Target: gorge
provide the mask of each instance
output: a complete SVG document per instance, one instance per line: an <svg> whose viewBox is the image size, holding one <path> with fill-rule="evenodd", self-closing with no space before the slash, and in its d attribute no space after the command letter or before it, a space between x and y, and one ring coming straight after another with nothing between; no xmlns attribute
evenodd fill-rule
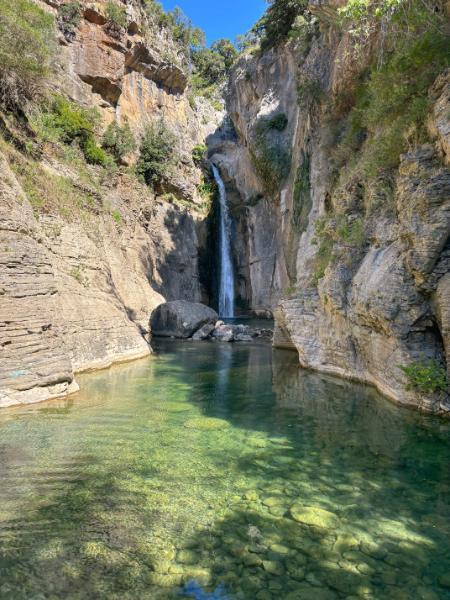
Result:
<svg viewBox="0 0 450 600"><path fill-rule="evenodd" d="M450 477L448 467L450 456L450 39L448 2L427 0L270 0L260 21L235 46L225 39L206 46L198 29L178 11L166 12L155 0L0 0L0 597L8 600L205 598L243 600L450 600ZM179 307L174 331L154 314ZM194 304L201 313L195 328L189 323Z"/></svg>

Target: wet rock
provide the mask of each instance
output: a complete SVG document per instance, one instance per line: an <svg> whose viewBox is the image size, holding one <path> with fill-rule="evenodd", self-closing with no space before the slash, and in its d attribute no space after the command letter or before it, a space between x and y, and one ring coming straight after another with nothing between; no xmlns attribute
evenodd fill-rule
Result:
<svg viewBox="0 0 450 600"><path fill-rule="evenodd" d="M271 591L280 593L281 592L283 588L283 584L280 581L272 579L269 582L269 590Z"/></svg>
<svg viewBox="0 0 450 600"><path fill-rule="evenodd" d="M182 575L184 572L184 567L181 565L175 564L171 564L169 568L169 573L172 574Z"/></svg>
<svg viewBox="0 0 450 600"><path fill-rule="evenodd" d="M248 567L252 567L259 566L263 563L261 559L258 555L253 553L248 553L250 554L246 554L243 558L243 563Z"/></svg>
<svg viewBox="0 0 450 600"><path fill-rule="evenodd" d="M387 554L387 551L374 542L362 541L360 545L361 552L365 554L378 560L381 560L385 558Z"/></svg>
<svg viewBox="0 0 450 600"><path fill-rule="evenodd" d="M244 497L245 499L250 501L253 502L257 501L259 498L257 491L253 490L247 490L249 491L245 492Z"/></svg>
<svg viewBox="0 0 450 600"><path fill-rule="evenodd" d="M450 572L444 574L439 577L439 584L444 587L450 589Z"/></svg>
<svg viewBox="0 0 450 600"><path fill-rule="evenodd" d="M153 568L156 573L163 574L167 574L172 571L170 570L171 564L169 561L162 560L154 563Z"/></svg>
<svg viewBox="0 0 450 600"><path fill-rule="evenodd" d="M334 529L338 526L339 520L337 516L333 513L324 509L317 507L305 506L298 504L293 504L290 510L290 514L295 521L311 526L326 529Z"/></svg>
<svg viewBox="0 0 450 600"><path fill-rule="evenodd" d="M280 505L276 505L276 506L269 507L269 511L273 516L280 517L284 516L286 512L286 508L284 506Z"/></svg>
<svg viewBox="0 0 450 600"><path fill-rule="evenodd" d="M357 548L359 545L359 540L355 536L348 534L344 534L338 536L334 545L334 550L339 553L343 554L347 551L353 548Z"/></svg>
<svg viewBox="0 0 450 600"><path fill-rule="evenodd" d="M226 324L222 321L218 321L216 324L214 329L211 334L211 338L224 342L251 342L253 338L263 337L267 337L267 330L254 329L249 326L241 324L236 325L230 324Z"/></svg>
<svg viewBox="0 0 450 600"><path fill-rule="evenodd" d="M344 570L345 569L338 569L334 571L329 571L326 576L326 579L329 586L342 593L348 595L356 593L362 595L363 588L368 587L369 579L366 579L359 574L358 575Z"/></svg>
<svg viewBox="0 0 450 600"><path fill-rule="evenodd" d="M262 503L266 506L270 508L270 507L282 505L284 501L283 497L279 496L271 496L263 499Z"/></svg>
<svg viewBox="0 0 450 600"><path fill-rule="evenodd" d="M264 560L262 563L264 570L268 573L272 575L283 575L285 571L283 564L279 561L268 560Z"/></svg>
<svg viewBox="0 0 450 600"><path fill-rule="evenodd" d="M297 581L302 581L305 577L305 569L294 561L289 561L286 565L287 571L290 577Z"/></svg>
<svg viewBox="0 0 450 600"><path fill-rule="evenodd" d="M267 590L262 590L256 595L256 599L259 600L272 600L273 598L272 594Z"/></svg>
<svg viewBox="0 0 450 600"><path fill-rule="evenodd" d="M327 588L323 587L316 587L305 583L306 584L300 584L297 589L293 591L288 593L284 598L284 600L334 600L338 597L333 591Z"/></svg>
<svg viewBox="0 0 450 600"><path fill-rule="evenodd" d="M204 568L196 567L189 567L185 569L184 580L193 580L197 582L202 585L206 585L210 582L211 578L211 574L209 570Z"/></svg>
<svg viewBox="0 0 450 600"><path fill-rule="evenodd" d="M208 339L211 335L215 328L215 326L211 323L207 323L202 327L192 336L192 340L195 341L202 341Z"/></svg>
<svg viewBox="0 0 450 600"><path fill-rule="evenodd" d="M289 554L291 550L287 546L280 544L273 544L270 546L270 550L281 555L287 555Z"/></svg>
<svg viewBox="0 0 450 600"><path fill-rule="evenodd" d="M199 303L194 303L180 300L166 303L159 305L153 312L150 319L150 325L153 336L166 337L173 337L182 339L186 339L190 337L206 324L214 324L218 317L216 312L211 308Z"/></svg>
<svg viewBox="0 0 450 600"><path fill-rule="evenodd" d="M153 585L164 588L171 588L180 585L182 582L182 576L174 574L167 574L151 573L148 577L148 582Z"/></svg>
<svg viewBox="0 0 450 600"><path fill-rule="evenodd" d="M234 341L234 327L230 325L227 325L222 322L218 322L215 327L214 331L212 333L212 337L217 340L224 342L230 342Z"/></svg>
<svg viewBox="0 0 450 600"><path fill-rule="evenodd" d="M252 437L251 437L247 439L247 444L252 447L257 448L265 448L267 445L267 440L262 438Z"/></svg>
<svg viewBox="0 0 450 600"><path fill-rule="evenodd" d="M417 598L420 600L440 600L440 598L437 593L430 589L426 587L418 587L416 590Z"/></svg>
<svg viewBox="0 0 450 600"><path fill-rule="evenodd" d="M198 554L191 550L182 550L178 553L177 557L177 561L182 564L189 565L194 565L198 563L199 562L199 558Z"/></svg>
<svg viewBox="0 0 450 600"><path fill-rule="evenodd" d="M252 336L245 334L236 334L235 337L235 341L238 342L251 342L252 340Z"/></svg>

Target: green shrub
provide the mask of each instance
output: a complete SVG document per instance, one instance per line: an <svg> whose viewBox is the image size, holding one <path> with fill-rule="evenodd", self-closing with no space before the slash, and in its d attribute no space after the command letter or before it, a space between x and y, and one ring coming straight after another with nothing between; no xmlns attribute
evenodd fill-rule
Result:
<svg viewBox="0 0 450 600"><path fill-rule="evenodd" d="M269 6L265 13L255 27L256 32L261 36L261 48L264 50L280 45L287 39L295 23L297 17L305 12L308 5L308 0L269 0Z"/></svg>
<svg viewBox="0 0 450 600"><path fill-rule="evenodd" d="M197 190L204 200L213 200L218 190L216 182L210 178L204 177L202 183L197 186Z"/></svg>
<svg viewBox="0 0 450 600"><path fill-rule="evenodd" d="M315 224L315 237L313 240L313 244L318 245L318 250L314 259L314 266L313 270L312 283L317 285L318 281L324 277L326 269L332 260L333 256L334 242L328 219L325 217L320 217Z"/></svg>
<svg viewBox="0 0 450 600"><path fill-rule="evenodd" d="M128 23L127 16L125 8L121 7L112 0L108 0L105 13L108 23L120 28L126 28Z"/></svg>
<svg viewBox="0 0 450 600"><path fill-rule="evenodd" d="M289 173L291 160L290 153L279 144L271 145L265 140L259 140L255 146L251 151L251 156L252 162L259 176L265 185L268 193L272 195L278 191Z"/></svg>
<svg viewBox="0 0 450 600"><path fill-rule="evenodd" d="M42 94L49 71L49 65L55 41L53 17L40 8L32 0L0 0L0 105L10 111L20 111Z"/></svg>
<svg viewBox="0 0 450 600"><path fill-rule="evenodd" d="M318 219L315 224L315 236L312 243L319 246L315 257L314 268L313 282L316 283L324 276L326 269L330 263L338 259L345 259L354 255L356 251L362 248L366 241L365 226L363 218L359 218L349 221L348 216L342 214L332 217L325 216Z"/></svg>
<svg viewBox="0 0 450 600"><path fill-rule="evenodd" d="M112 159L97 143L95 137L95 129L101 117L96 109L86 109L60 96L56 96L50 104L40 111L35 111L31 118L31 124L40 138L44 141L61 142L68 145L76 141L82 150L87 162L91 164L97 164L105 167L111 165Z"/></svg>
<svg viewBox="0 0 450 600"><path fill-rule="evenodd" d="M324 92L321 85L320 81L316 80L312 78L306 78L297 86L297 99L300 107L306 110L310 110L313 105L321 101L324 96Z"/></svg>
<svg viewBox="0 0 450 600"><path fill-rule="evenodd" d="M158 124L149 126L146 130L140 148L140 156L136 168L137 173L148 185L152 186L159 183L168 177L177 159L175 151L176 141L176 137L168 128L162 120Z"/></svg>
<svg viewBox="0 0 450 600"><path fill-rule="evenodd" d="M444 392L447 391L448 385L447 374L445 368L437 361L430 361L426 363L415 362L408 366L400 365L399 367L406 375L409 381L407 389L414 389L424 393Z"/></svg>
<svg viewBox="0 0 450 600"><path fill-rule="evenodd" d="M200 144L195 146L192 152L192 157L194 164L198 167L200 167L203 163L205 161L208 149L206 145L202 144Z"/></svg>
<svg viewBox="0 0 450 600"><path fill-rule="evenodd" d="M281 118L277 116L271 119L261 118L257 124L255 130L255 135L250 150L250 154L253 165L259 176L264 183L269 194L273 195L279 190L289 173L291 165L291 156L290 152L286 147L286 141L279 136L280 132L279 127L284 124L285 116Z"/></svg>
<svg viewBox="0 0 450 600"><path fill-rule="evenodd" d="M119 210L113 210L111 213L111 215L114 221L118 224L122 224L123 220L123 218Z"/></svg>
<svg viewBox="0 0 450 600"><path fill-rule="evenodd" d="M264 198L263 194L259 193L257 193L250 195L245 201L245 206L249 207L253 207L257 205Z"/></svg>
<svg viewBox="0 0 450 600"><path fill-rule="evenodd" d="M194 52L192 57L196 76L197 74L197 87L201 88L217 84L225 79L226 71L225 59L219 53L208 48L202 48Z"/></svg>
<svg viewBox="0 0 450 600"><path fill-rule="evenodd" d="M288 124L288 119L285 113L279 113L272 117L267 120L267 126L269 129L273 129L281 132L285 130Z"/></svg>
<svg viewBox="0 0 450 600"><path fill-rule="evenodd" d="M70 272L70 274L78 283L83 284L84 280L84 276L83 269L80 267L74 267Z"/></svg>
<svg viewBox="0 0 450 600"><path fill-rule="evenodd" d="M113 155L116 161L120 161L124 156L136 149L136 141L128 123L121 127L115 120L108 127L103 137L103 142L102 144L105 149Z"/></svg>
<svg viewBox="0 0 450 600"><path fill-rule="evenodd" d="M79 1L75 1L63 4L59 7L58 12L60 20L64 27L64 30L70 32L76 29L79 25L81 20L82 10L81 5Z"/></svg>
<svg viewBox="0 0 450 600"><path fill-rule="evenodd" d="M286 298L290 298L294 297L297 291L297 285L298 284L291 282L284 288L283 292L283 296Z"/></svg>
<svg viewBox="0 0 450 600"><path fill-rule="evenodd" d="M97 143L93 135L89 134L82 140L81 145L86 161L91 164L95 165L99 165L104 167L108 167L113 161L112 157L105 152Z"/></svg>
<svg viewBox="0 0 450 600"><path fill-rule="evenodd" d="M448 26L443 20L443 11L436 12L424 2L419 4L408 1L402 3L402 12L392 9L384 39L386 48L384 54L370 70L355 92L355 103L348 117L334 153L336 172L342 171L342 166L351 161L362 178L365 186L381 177L386 178L398 166L401 154L407 151L410 146L427 140L427 133L425 125L430 105L428 90L438 75L450 64L450 38ZM353 0L347 4L347 19L352 17L351 26L357 23L374 28L388 5L385 0L377 4L381 14L371 14L372 6L360 0Z"/></svg>

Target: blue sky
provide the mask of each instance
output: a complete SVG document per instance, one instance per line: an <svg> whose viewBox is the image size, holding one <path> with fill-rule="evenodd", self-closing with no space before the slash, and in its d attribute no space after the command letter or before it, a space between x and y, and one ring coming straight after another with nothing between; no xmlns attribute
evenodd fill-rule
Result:
<svg viewBox="0 0 450 600"><path fill-rule="evenodd" d="M162 4L166 10L172 10L175 6L179 6L195 25L200 27L206 32L208 44L219 38L229 38L234 41L236 35L244 33L249 30L254 23L258 20L268 4L263 0L162 0Z"/></svg>

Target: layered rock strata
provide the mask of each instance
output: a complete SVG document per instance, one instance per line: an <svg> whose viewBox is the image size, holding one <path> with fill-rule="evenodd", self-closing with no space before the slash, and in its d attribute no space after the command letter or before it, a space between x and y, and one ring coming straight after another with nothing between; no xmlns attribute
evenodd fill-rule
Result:
<svg viewBox="0 0 450 600"><path fill-rule="evenodd" d="M62 23L53 84L54 91L84 106L98 108L103 130L114 120L121 125L128 122L138 142L148 124L163 120L175 135L180 159L164 189L157 195L124 170L106 175L99 168L63 161L50 143L43 150L41 159L36 165L41 177L68 186L80 195L73 206L58 195L66 192L55 185L54 195L43 207L15 174L27 158L15 159L15 151L2 142L0 180L0 406L41 401L77 390L75 375L80 371L106 367L115 362L147 356L150 352L149 316L155 307L166 300L186 299L200 301L205 299L201 282L199 253L206 242L205 214L198 188L203 173L192 162L192 149L217 127L218 114L206 101L188 99L187 77L173 41L161 32L146 30L141 6L131 1L119 3L127 11L128 29L110 27L105 16L106 1L81 3L82 10L79 25L68 29ZM63 1L36 1L58 19L58 9Z"/></svg>

